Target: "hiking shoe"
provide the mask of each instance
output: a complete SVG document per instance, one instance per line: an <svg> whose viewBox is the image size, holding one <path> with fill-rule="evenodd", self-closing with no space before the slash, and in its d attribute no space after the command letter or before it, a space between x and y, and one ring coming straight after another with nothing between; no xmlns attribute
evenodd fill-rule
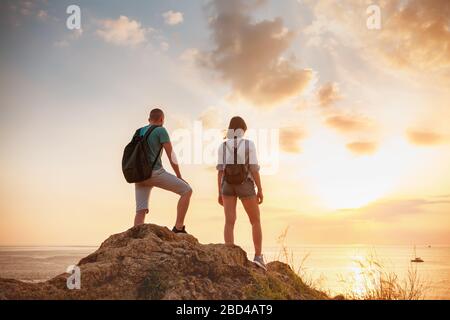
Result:
<svg viewBox="0 0 450 320"><path fill-rule="evenodd" d="M265 264L263 255L257 256L255 255L253 262L254 263L259 267L265 270L266 272L267 270L266 264Z"/></svg>
<svg viewBox="0 0 450 320"><path fill-rule="evenodd" d="M180 233L187 234L186 229L185 231L185 226L182 226L184 227L180 230L178 229L174 226L172 230L172 232L176 233Z"/></svg>

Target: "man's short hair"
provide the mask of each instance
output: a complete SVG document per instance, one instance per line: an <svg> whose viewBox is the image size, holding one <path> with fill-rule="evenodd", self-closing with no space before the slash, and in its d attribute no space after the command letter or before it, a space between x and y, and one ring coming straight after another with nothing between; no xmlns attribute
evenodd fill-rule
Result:
<svg viewBox="0 0 450 320"><path fill-rule="evenodd" d="M161 119L164 115L164 113L161 109L157 108L156 108L152 110L151 110L150 114L149 119L153 121L157 121Z"/></svg>

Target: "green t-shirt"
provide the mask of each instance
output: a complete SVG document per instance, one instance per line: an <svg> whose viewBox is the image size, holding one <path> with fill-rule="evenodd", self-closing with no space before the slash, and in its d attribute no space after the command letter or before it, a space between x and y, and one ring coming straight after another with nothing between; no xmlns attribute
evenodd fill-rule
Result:
<svg viewBox="0 0 450 320"><path fill-rule="evenodd" d="M162 164L161 159L162 151L159 155L158 153L164 143L170 142L170 138L167 130L163 127L157 127L153 131L148 138L148 142L150 149L150 163L153 163L156 157L159 157L154 166L152 170L157 170L162 168ZM144 127L140 129L140 135L143 137L151 126L150 125Z"/></svg>

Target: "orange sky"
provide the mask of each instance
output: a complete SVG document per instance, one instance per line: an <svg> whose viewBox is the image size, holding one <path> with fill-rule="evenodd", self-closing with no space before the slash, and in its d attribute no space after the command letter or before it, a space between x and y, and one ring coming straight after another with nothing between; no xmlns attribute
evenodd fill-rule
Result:
<svg viewBox="0 0 450 320"><path fill-rule="evenodd" d="M381 30L368 30L366 6L359 1L248 1L231 0L226 2L212 1L206 6L167 1L139 2L132 9L124 3L80 3L83 14L82 32L65 30L65 1L4 2L0 5L2 22L1 40L0 195L0 245L97 245L109 235L127 229L132 224L134 207L133 187L125 183L120 170L121 152L136 128L144 125L151 106L162 105L167 114L167 127L173 136L185 132L193 136L197 121L206 129L223 130L231 116L242 115L256 132L278 132L277 171L262 176L266 200L262 208L265 243L271 246L286 227L290 227L289 242L295 244L449 244L450 176L450 130L448 125L450 94L450 3L445 0L419 1L380 1ZM182 173L195 190L186 228L203 242L222 242L223 210L216 202L216 177L211 163L182 163ZM150 222L172 227L175 216L176 196L157 190L152 193ZM251 244L250 226L241 207L236 228L236 241L241 244ZM258 150L266 148L264 141L256 141ZM178 153L183 146L174 142Z"/></svg>

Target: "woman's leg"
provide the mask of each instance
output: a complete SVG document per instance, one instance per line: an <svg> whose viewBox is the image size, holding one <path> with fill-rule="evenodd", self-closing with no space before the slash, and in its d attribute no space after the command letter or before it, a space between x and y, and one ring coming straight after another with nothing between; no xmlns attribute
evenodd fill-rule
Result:
<svg viewBox="0 0 450 320"><path fill-rule="evenodd" d="M225 244L229 245L233 245L234 243L234 227L236 219L236 215L237 197L233 196L222 196L225 216L225 221L224 234Z"/></svg>
<svg viewBox="0 0 450 320"><path fill-rule="evenodd" d="M241 199L244 208L248 215L250 222L252 226L252 231L253 239L255 250L255 255L259 257L262 253L262 231L260 219L260 212L258 203L256 197Z"/></svg>

